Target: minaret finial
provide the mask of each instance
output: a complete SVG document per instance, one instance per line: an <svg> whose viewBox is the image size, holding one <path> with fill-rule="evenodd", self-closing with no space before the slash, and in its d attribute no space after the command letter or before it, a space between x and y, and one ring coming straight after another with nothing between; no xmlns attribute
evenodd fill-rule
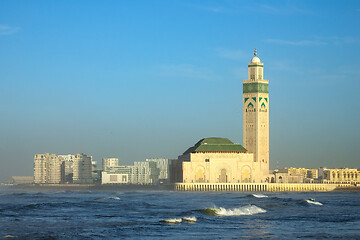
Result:
<svg viewBox="0 0 360 240"><path fill-rule="evenodd" d="M254 55L257 56L257 51L255 47Z"/></svg>

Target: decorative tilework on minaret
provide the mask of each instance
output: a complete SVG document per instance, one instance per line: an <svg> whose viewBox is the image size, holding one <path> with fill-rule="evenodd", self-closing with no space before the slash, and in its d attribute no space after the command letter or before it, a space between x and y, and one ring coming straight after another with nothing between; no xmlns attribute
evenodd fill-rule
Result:
<svg viewBox="0 0 360 240"><path fill-rule="evenodd" d="M269 94L268 81L263 79L263 64L257 56L257 50L255 50L254 56L248 66L248 80L243 80L243 146L247 149L249 153L254 153L254 161L259 163L261 171L264 177L269 173Z"/></svg>

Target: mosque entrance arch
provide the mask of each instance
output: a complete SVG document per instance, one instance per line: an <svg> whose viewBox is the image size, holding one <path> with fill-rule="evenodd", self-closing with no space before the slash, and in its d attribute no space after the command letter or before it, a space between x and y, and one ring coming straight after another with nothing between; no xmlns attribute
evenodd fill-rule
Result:
<svg viewBox="0 0 360 240"><path fill-rule="evenodd" d="M246 183L250 183L251 181L251 170L249 166L244 166L241 171L241 182Z"/></svg>
<svg viewBox="0 0 360 240"><path fill-rule="evenodd" d="M204 169L203 167L199 167L196 169L195 176L195 182L200 183L201 183L205 182L205 178Z"/></svg>
<svg viewBox="0 0 360 240"><path fill-rule="evenodd" d="M219 182L222 183L227 183L228 179L227 173L226 169L221 169L219 178Z"/></svg>

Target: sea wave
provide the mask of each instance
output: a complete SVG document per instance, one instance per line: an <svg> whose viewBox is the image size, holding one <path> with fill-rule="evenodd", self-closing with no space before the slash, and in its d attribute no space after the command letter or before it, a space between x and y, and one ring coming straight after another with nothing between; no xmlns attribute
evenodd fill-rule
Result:
<svg viewBox="0 0 360 240"><path fill-rule="evenodd" d="M262 194L252 194L253 197L260 198L266 198L269 196Z"/></svg>
<svg viewBox="0 0 360 240"><path fill-rule="evenodd" d="M308 199L304 201L308 203L308 204L319 205L324 205L321 203L314 200Z"/></svg>
<svg viewBox="0 0 360 240"><path fill-rule="evenodd" d="M248 205L238 208L228 209L220 207L220 208L214 207L216 208L210 208L202 209L201 212L202 212L209 215L218 216L235 216L248 215L252 215L266 212L267 211L255 205Z"/></svg>
<svg viewBox="0 0 360 240"><path fill-rule="evenodd" d="M161 220L159 221L165 223L169 224L173 224L180 223L182 222L182 218L175 218L171 219L167 219Z"/></svg>
<svg viewBox="0 0 360 240"><path fill-rule="evenodd" d="M121 200L119 197L115 196L111 196L109 197L98 198L93 201L99 201L114 200Z"/></svg>
<svg viewBox="0 0 360 240"><path fill-rule="evenodd" d="M197 221L197 218L194 216L190 217L183 217L182 220L187 222L194 223Z"/></svg>

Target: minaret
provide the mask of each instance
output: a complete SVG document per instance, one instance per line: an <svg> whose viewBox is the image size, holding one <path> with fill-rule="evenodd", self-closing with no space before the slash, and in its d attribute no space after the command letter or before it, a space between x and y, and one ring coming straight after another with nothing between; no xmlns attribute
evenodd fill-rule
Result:
<svg viewBox="0 0 360 240"><path fill-rule="evenodd" d="M263 182L269 173L269 94L268 81L263 79L263 64L257 56L257 52L255 47L254 56L248 66L248 80L243 80L243 144L249 153L254 153L254 162L256 162L255 166L259 166L262 174L261 178Z"/></svg>

